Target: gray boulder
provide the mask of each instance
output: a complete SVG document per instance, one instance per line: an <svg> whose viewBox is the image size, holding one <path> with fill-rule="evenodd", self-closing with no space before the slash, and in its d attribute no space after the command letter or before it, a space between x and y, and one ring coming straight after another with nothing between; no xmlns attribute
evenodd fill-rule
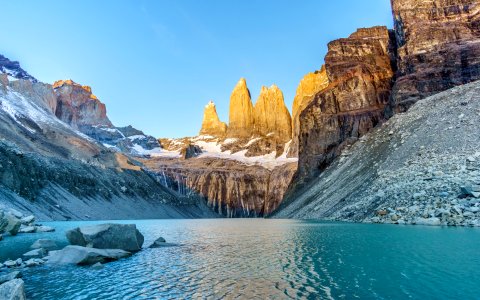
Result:
<svg viewBox="0 0 480 300"><path fill-rule="evenodd" d="M166 247L175 246L178 244L168 243L167 243L165 239L162 237L160 237L152 243L149 247L150 248L159 248Z"/></svg>
<svg viewBox="0 0 480 300"><path fill-rule="evenodd" d="M102 224L98 225L81 227L70 230L66 233L67 238L72 245L101 249L121 249L127 251L139 251L143 245L144 239L143 235L136 229L136 225L132 224Z"/></svg>
<svg viewBox="0 0 480 300"><path fill-rule="evenodd" d="M20 230L19 229L18 233L34 233L35 231L35 227L33 226L26 226L22 224Z"/></svg>
<svg viewBox="0 0 480 300"><path fill-rule="evenodd" d="M34 258L41 258L46 256L47 255L47 251L46 250L42 248L38 248L30 251L22 255L27 259Z"/></svg>
<svg viewBox="0 0 480 300"><path fill-rule="evenodd" d="M7 226L4 229L4 231L9 233L12 235L16 235L20 229L21 223L20 219L11 214L7 213L6 215L5 213L5 217L8 222Z"/></svg>
<svg viewBox="0 0 480 300"><path fill-rule="evenodd" d="M99 263L97 262L104 263L113 261L130 256L131 253L123 250L117 249L99 249L77 246L70 245L61 250L56 251L49 256L48 260L48 264L66 264L89 265Z"/></svg>
<svg viewBox="0 0 480 300"><path fill-rule="evenodd" d="M42 226L36 226L35 228L35 232L54 232L55 230L54 228L49 226L45 226L41 225Z"/></svg>
<svg viewBox="0 0 480 300"><path fill-rule="evenodd" d="M22 279L14 279L0 285L0 299L7 300L25 300L26 298L25 292L24 283Z"/></svg>
<svg viewBox="0 0 480 300"><path fill-rule="evenodd" d="M22 276L21 272L17 271L13 271L5 275L0 276L0 284L2 284L6 282L14 279L21 278Z"/></svg>
<svg viewBox="0 0 480 300"><path fill-rule="evenodd" d="M31 216L24 217L21 219L21 223L24 225L30 225L35 221L35 217L33 215L29 215Z"/></svg>
<svg viewBox="0 0 480 300"><path fill-rule="evenodd" d="M32 249L37 249L41 248L51 251L49 250L54 250L58 249L58 247L55 241L48 239L40 239L36 241L29 247Z"/></svg>

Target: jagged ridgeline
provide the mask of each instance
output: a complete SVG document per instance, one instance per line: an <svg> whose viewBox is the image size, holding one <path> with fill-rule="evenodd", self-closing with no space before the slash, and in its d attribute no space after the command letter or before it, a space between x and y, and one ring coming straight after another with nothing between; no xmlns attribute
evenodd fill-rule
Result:
<svg viewBox="0 0 480 300"><path fill-rule="evenodd" d="M12 62L2 56L0 60L0 121L0 202L24 211L31 211L42 219L89 219L160 217L176 217L201 216L205 213L209 214L209 210L200 202L180 197L160 184L147 172L142 169L142 165L129 155L135 150L142 149L142 143L149 138L130 127L115 129L106 116L105 106L92 94L90 88L68 81L58 82L53 86L39 82L23 70L17 62ZM150 138L157 147L158 143L155 138ZM120 143L125 152L120 151L121 147L114 149ZM103 145L100 141L113 143Z"/></svg>

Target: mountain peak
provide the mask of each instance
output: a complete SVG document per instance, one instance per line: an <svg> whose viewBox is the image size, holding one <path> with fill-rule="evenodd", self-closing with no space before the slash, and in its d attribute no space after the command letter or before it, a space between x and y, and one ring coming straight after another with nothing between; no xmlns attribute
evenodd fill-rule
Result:
<svg viewBox="0 0 480 300"><path fill-rule="evenodd" d="M37 79L36 79L25 71L21 67L18 61L12 61L0 54L0 73L3 73L14 78L19 79L28 80L33 82L37 82Z"/></svg>
<svg viewBox="0 0 480 300"><path fill-rule="evenodd" d="M211 99L208 104L205 106L202 127L199 134L202 135L209 135L217 137L221 137L224 136L227 130L227 125L223 122L221 122L218 116L214 102Z"/></svg>

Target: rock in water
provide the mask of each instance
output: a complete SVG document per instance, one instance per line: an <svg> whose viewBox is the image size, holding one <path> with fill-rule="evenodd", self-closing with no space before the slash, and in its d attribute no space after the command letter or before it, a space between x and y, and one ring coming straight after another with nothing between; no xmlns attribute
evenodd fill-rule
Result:
<svg viewBox="0 0 480 300"><path fill-rule="evenodd" d="M289 112L285 105L282 91L275 85L273 85L269 88L262 86L259 97L254 107L254 123L255 133L261 136L266 136L272 133L276 138L279 143L287 143L291 138L291 117Z"/></svg>
<svg viewBox="0 0 480 300"><path fill-rule="evenodd" d="M58 247L55 241L47 239L39 239L32 244L30 248L33 249L37 249L41 248L51 251L49 250L54 250L58 249Z"/></svg>
<svg viewBox="0 0 480 300"><path fill-rule="evenodd" d="M139 251L143 245L144 239L143 235L137 230L135 224L101 224L90 226L80 227L67 231L66 234L67 238L72 245L77 245L87 247L102 249L122 249L126 251Z"/></svg>
<svg viewBox="0 0 480 300"><path fill-rule="evenodd" d="M292 108L292 143L289 150L289 157L298 157L298 139L300 128L300 115L301 113L309 103L313 100L315 95L324 89L329 85L329 80L327 75L325 66L323 64L321 70L305 75L297 88Z"/></svg>
<svg viewBox="0 0 480 300"><path fill-rule="evenodd" d="M410 0L392 0L395 30L398 47L398 69L397 78L393 90L394 107L398 111L404 111L418 100L456 86L480 79L480 17L478 13L480 6L479 0L430 0L426 1Z"/></svg>
<svg viewBox="0 0 480 300"><path fill-rule="evenodd" d="M9 300L25 300L26 298L24 286L24 283L22 279L14 279L0 285L0 299Z"/></svg>
<svg viewBox="0 0 480 300"><path fill-rule="evenodd" d="M56 251L49 256L48 261L49 264L68 264L89 265L94 264L99 262L102 263L113 261L130 256L131 253L123 250L117 249L98 249L86 247L70 245L61 250Z"/></svg>
<svg viewBox="0 0 480 300"><path fill-rule="evenodd" d="M26 258L24 259L35 258L41 258L45 256L46 256L47 252L45 249L41 248L37 249L35 249L28 252L22 255Z"/></svg>
<svg viewBox="0 0 480 300"><path fill-rule="evenodd" d="M21 226L21 222L20 219L17 218L11 214L7 213L5 216L7 221L8 221L8 225L6 226L4 230L12 235L16 235L18 232Z"/></svg>
<svg viewBox="0 0 480 300"><path fill-rule="evenodd" d="M228 135L230 137L234 137L247 138L251 136L253 132L254 126L253 106L252 104L250 92L247 87L246 80L242 77L235 87L231 95L230 100L229 118Z"/></svg>
<svg viewBox="0 0 480 300"><path fill-rule="evenodd" d="M390 92L392 87L395 40L386 27L361 28L349 37L333 41L328 44L328 52L325 58L325 66L330 84L318 93L302 112L299 133L299 162L298 179L300 183L305 179L309 179L330 164L337 155L342 146L360 137L384 120L384 110L390 98Z"/></svg>
<svg viewBox="0 0 480 300"><path fill-rule="evenodd" d="M21 278L22 276L21 272L17 271L13 271L5 275L0 276L0 284L2 284L11 280ZM2 299L1 297L0 299Z"/></svg>
<svg viewBox="0 0 480 300"><path fill-rule="evenodd" d="M208 135L216 137L222 137L226 135L227 129L227 125L223 122L221 122L218 116L215 105L212 100L205 106L203 120L201 129L199 135Z"/></svg>

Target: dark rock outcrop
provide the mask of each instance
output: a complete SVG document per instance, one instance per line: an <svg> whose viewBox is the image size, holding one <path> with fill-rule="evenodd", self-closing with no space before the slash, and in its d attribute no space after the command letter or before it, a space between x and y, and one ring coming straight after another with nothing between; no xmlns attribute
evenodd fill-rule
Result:
<svg viewBox="0 0 480 300"><path fill-rule="evenodd" d="M392 102L394 111L404 111L418 100L458 85L480 79L480 3L476 0L430 0L426 1L408 0L392 0L395 30L398 47L398 77L394 86Z"/></svg>
<svg viewBox="0 0 480 300"><path fill-rule="evenodd" d="M349 37L331 42L328 46L329 50L325 58L325 66L329 83L327 87L316 94L314 98L306 107L300 115L299 146L299 170L296 183L300 183L316 175L330 163L338 154L342 147L360 137L384 120L384 109L389 100L394 74L394 67L395 41L392 33L388 31L386 27L361 28Z"/></svg>

